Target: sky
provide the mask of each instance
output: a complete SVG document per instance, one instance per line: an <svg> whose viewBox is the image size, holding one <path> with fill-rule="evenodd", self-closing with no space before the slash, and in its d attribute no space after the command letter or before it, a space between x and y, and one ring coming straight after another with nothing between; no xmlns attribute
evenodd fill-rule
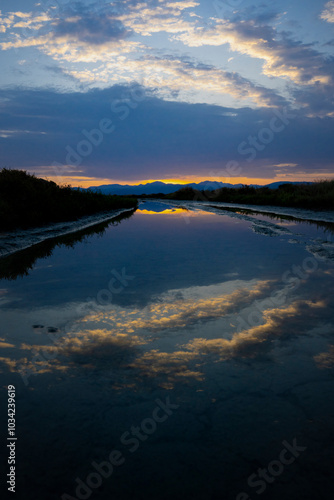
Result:
<svg viewBox="0 0 334 500"><path fill-rule="evenodd" d="M23 169L59 183L85 187L111 183L133 184L155 180L183 183L208 180L233 183L262 184L279 181L309 181L334 178L334 99L333 90L334 68L334 1L301 0L206 0L188 1L158 0L84 1L50 0L39 2L28 0L1 0L0 9L0 167Z"/></svg>

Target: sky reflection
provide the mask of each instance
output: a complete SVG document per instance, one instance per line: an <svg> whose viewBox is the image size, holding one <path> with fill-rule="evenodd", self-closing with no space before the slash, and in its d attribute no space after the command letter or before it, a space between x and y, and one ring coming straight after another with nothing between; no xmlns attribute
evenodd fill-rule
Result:
<svg viewBox="0 0 334 500"><path fill-rule="evenodd" d="M50 335L45 327L36 328L31 343L17 341L15 346L1 339L0 347L5 348L9 356L0 358L1 364L11 372L19 371L31 381L34 375L62 373L76 377L88 372L99 377L107 377L116 389L137 389L143 384L153 384L166 389L172 389L176 383L186 383L191 380L204 381L207 368L214 362L225 362L229 360L255 359L264 355L268 356L277 346L277 342L291 342L297 337L305 335L325 318L330 302L328 298L314 297L307 300L294 297L288 284L281 288L280 294L273 296L272 291L278 289L274 281L250 281L234 280L215 285L172 290L155 297L150 303L143 307L130 306L123 308L116 305L94 307L83 317L69 323L65 329ZM317 367L330 367L334 356L332 351L314 357Z"/></svg>
<svg viewBox="0 0 334 500"><path fill-rule="evenodd" d="M187 211L158 202L143 203L138 213L116 225L109 225L102 234L92 234L71 246L57 246L43 259L38 258L26 276L0 281L0 378L2 386L13 384L17 387L19 413L21 490L32 494L29 498L59 500L65 491L75 499L75 477L86 478L92 461L104 462L113 448L121 444L120 437L134 425L139 425L151 416L157 399L164 401L168 398L179 407L176 413L142 444L137 454L126 454L126 465L102 486L101 498L138 498L137 492L148 498L160 499L172 496L180 499L235 498L259 466L265 466L279 454L282 441L297 439L308 451L299 479L304 486L306 467L314 473L314 487L308 498L315 499L325 476L330 478L332 452L328 448L333 430L334 308L334 266L324 228L306 227L301 223L282 227L268 217L223 212L207 214L204 210ZM123 271L132 278L106 301L101 301L114 275ZM272 498L285 498L296 476L289 481L276 481L275 487L285 485L286 491L278 489ZM181 478L171 485L170 477ZM325 473L319 476L319 462ZM217 487L208 493L208 484ZM202 473L194 475L200 465Z"/></svg>
<svg viewBox="0 0 334 500"><path fill-rule="evenodd" d="M153 384L170 390L177 383L205 380L207 368L214 362L237 361L271 355L282 340L287 342L304 335L326 320L327 326L332 324L329 289L332 285L332 267L319 260L313 270L299 279L290 261L302 263L310 243L305 234L296 234L304 246L289 245L293 234L287 229L282 232L263 215L258 220L245 214L208 212L195 208L189 209L155 201L141 203L134 217L125 219L120 225L104 228L103 237L97 238L93 231L91 245L87 246L85 238L75 240L76 251L71 255L66 247L54 258L50 256L44 266L36 266L31 276L18 279L0 290L3 309L3 326L6 330L0 339L1 363L4 370L20 373L32 380L34 375L70 374L74 377L90 374L107 378L119 390L127 388L137 389L142 384ZM109 302L98 302L99 293L82 298L81 287L92 287L92 276L103 278L97 291L107 287L106 270L111 253L115 270L127 264L124 272L132 276L129 286L122 287L122 293L114 294ZM55 291L53 275L56 271L61 284L61 302L55 294L55 306L41 303L37 309L27 307L27 284L41 296ZM313 362L318 368L331 366L332 350L322 343L313 354ZM78 300L64 300L68 277L69 290ZM95 266L81 267L86 260L93 261ZM258 223L261 230L255 231L253 225ZM271 232L279 237L274 243ZM65 265L63 251L68 251ZM187 232L186 244L182 237Z"/></svg>

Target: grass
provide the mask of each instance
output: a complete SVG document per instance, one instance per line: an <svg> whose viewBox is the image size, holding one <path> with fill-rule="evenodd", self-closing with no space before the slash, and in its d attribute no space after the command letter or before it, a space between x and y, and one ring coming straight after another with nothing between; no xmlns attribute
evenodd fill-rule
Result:
<svg viewBox="0 0 334 500"><path fill-rule="evenodd" d="M244 186L240 188L223 188L213 191L198 191L188 187L183 188L171 194L165 196L166 199L203 201L212 201L258 205L267 205L302 208L334 210L334 180L328 181L321 181L310 184L283 184L277 189L269 189L268 187L256 188L248 186Z"/></svg>
<svg viewBox="0 0 334 500"><path fill-rule="evenodd" d="M0 231L15 229L21 229L38 226L42 226L50 223L76 220L81 217L122 208L136 208L138 203L136 198L112 195L105 195L97 192L83 191L79 189L74 189L69 186L59 186L53 182L38 178L21 170L11 170L3 168L0 172Z"/></svg>

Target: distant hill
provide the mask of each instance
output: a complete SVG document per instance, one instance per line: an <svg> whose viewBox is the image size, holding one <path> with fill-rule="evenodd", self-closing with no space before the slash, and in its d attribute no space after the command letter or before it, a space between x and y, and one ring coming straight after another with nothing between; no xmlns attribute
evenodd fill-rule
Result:
<svg viewBox="0 0 334 500"><path fill-rule="evenodd" d="M96 187L91 187L87 189L90 191L99 191L105 194L126 195L149 195L161 193L162 194L171 194L185 187L190 187L199 191L205 190L212 191L223 188L231 188L236 189L242 187L242 184L233 184L207 180L199 183L179 184L174 184L157 181L149 183L136 185L123 185L117 184L103 185ZM265 186L271 189L277 189L281 184L304 184L298 182L294 183L284 182L276 182ZM264 186L254 185L249 186L257 188Z"/></svg>
<svg viewBox="0 0 334 500"><path fill-rule="evenodd" d="M160 193L165 194L169 194L174 192L183 187L188 186L192 187L195 189L201 190L205 189L212 190L218 189L222 187L234 187L234 185L220 182L205 181L197 184L195 183L191 183L186 185L182 184L173 184L157 181L149 183L136 185L123 185L117 184L103 185L96 187L91 187L87 190L94 191L100 191L105 194L131 195L129 194L138 195L148 195Z"/></svg>

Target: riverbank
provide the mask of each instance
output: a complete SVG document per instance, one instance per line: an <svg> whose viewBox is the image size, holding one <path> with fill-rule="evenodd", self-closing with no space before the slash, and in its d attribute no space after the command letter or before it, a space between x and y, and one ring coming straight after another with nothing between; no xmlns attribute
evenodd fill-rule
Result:
<svg viewBox="0 0 334 500"><path fill-rule="evenodd" d="M112 195L105 195L98 192L85 191L78 189L74 189L69 186L59 186L54 182L41 179L20 170L1 169L0 174L0 231L33 228L55 223L75 221L83 217L106 213L115 210L133 209L137 207L137 199L133 197L127 197Z"/></svg>
<svg viewBox="0 0 334 500"><path fill-rule="evenodd" d="M223 188L212 191L207 190L199 191L189 187L182 188L174 193L166 195L163 199L176 200L201 201L206 201L230 203L252 205L300 208L315 210L334 210L334 180L329 181L322 181L309 184L283 184L276 189L270 189L267 187L257 188L250 186L244 186L240 188Z"/></svg>
<svg viewBox="0 0 334 500"><path fill-rule="evenodd" d="M0 248L0 258L5 257L43 242L49 240L60 237L73 234L109 221L112 222L120 216L133 213L135 209L130 208L128 209L122 209L96 214L89 216L83 217L77 220L51 224L40 227L27 229L23 231L19 230L6 231L1 233Z"/></svg>

